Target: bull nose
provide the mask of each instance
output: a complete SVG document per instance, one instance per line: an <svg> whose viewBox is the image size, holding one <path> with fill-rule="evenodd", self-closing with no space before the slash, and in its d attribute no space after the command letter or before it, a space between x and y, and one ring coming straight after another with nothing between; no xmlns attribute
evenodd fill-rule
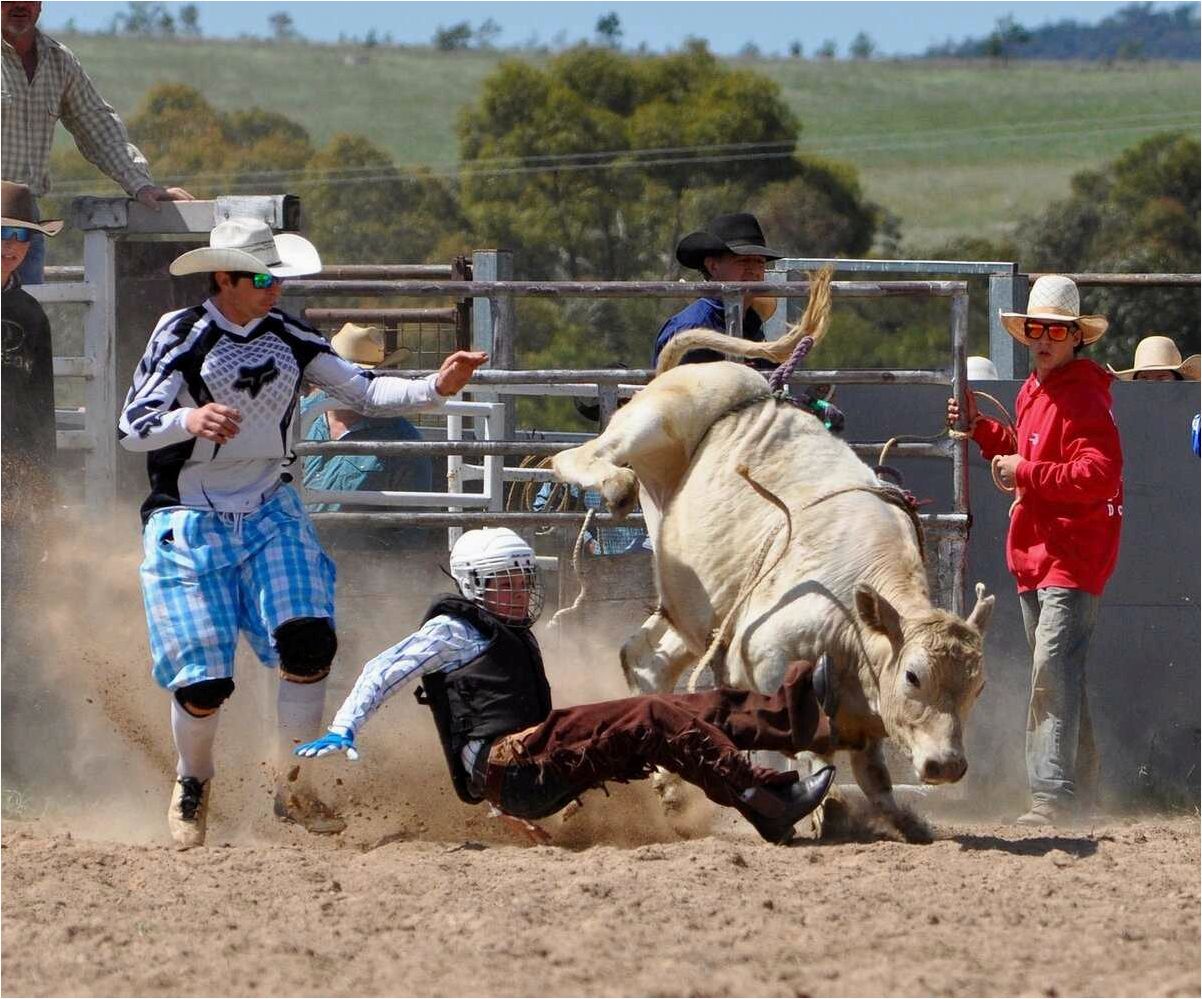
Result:
<svg viewBox="0 0 1202 999"><path fill-rule="evenodd" d="M929 759L923 764L922 777L925 782L932 783L953 783L961 779L967 771L967 760L962 756L959 755L943 759Z"/></svg>

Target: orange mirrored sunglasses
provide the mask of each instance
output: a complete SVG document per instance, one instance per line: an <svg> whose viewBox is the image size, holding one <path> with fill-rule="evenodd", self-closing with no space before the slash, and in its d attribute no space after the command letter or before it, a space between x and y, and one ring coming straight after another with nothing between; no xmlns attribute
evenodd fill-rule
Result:
<svg viewBox="0 0 1202 999"><path fill-rule="evenodd" d="M1030 340L1039 340L1046 334L1051 341L1061 342L1067 339L1073 331L1077 330L1077 324L1073 322L1052 322L1027 318L1024 323L1024 336Z"/></svg>

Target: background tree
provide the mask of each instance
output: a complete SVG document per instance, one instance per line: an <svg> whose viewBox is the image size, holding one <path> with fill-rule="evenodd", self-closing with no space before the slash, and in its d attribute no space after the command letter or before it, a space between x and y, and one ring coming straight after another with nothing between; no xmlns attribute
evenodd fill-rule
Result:
<svg viewBox="0 0 1202 999"><path fill-rule="evenodd" d="M185 37L198 38L203 36L199 21L199 9L196 4L184 4L179 11L179 20L181 32Z"/></svg>
<svg viewBox="0 0 1202 999"><path fill-rule="evenodd" d="M439 26L433 37L433 45L437 50L446 52L464 50L470 47L472 35L472 29L468 21L463 21L448 27Z"/></svg>
<svg viewBox="0 0 1202 999"><path fill-rule="evenodd" d="M789 45L789 54L791 58L802 58L803 54L803 48L801 42L797 40L792 40Z"/></svg>
<svg viewBox="0 0 1202 999"><path fill-rule="evenodd" d="M1151 137L1123 154L1101 171L1081 172L1072 178L1070 196L1016 226L1020 260L1027 271L1106 272L1197 272L1202 181L1199 168L1201 150L1196 138L1167 132ZM1152 331L1173 337L1186 355L1199 351L1199 293L1197 289L1098 287L1082 289L1083 304L1089 311L1106 314L1111 322L1110 332L1090 352L1119 367L1127 367L1137 341Z"/></svg>
<svg viewBox="0 0 1202 999"><path fill-rule="evenodd" d="M814 53L821 59L834 59L837 55L837 43L832 39L825 39Z"/></svg>
<svg viewBox="0 0 1202 999"><path fill-rule="evenodd" d="M867 33L860 31L853 39L849 47L849 54L853 59L862 60L870 59L873 55L876 48L875 43Z"/></svg>
<svg viewBox="0 0 1202 999"><path fill-rule="evenodd" d="M286 42L298 40L299 35L296 29L291 15L285 11L278 11L268 16L268 24L271 30L273 39L278 42Z"/></svg>
<svg viewBox="0 0 1202 999"><path fill-rule="evenodd" d="M611 11L598 19L595 26L595 31L601 44L613 49L620 49L623 32L618 13Z"/></svg>
<svg viewBox="0 0 1202 999"><path fill-rule="evenodd" d="M501 25L491 17L480 24L475 31L476 44L478 48L488 50L494 48L498 38L503 32Z"/></svg>

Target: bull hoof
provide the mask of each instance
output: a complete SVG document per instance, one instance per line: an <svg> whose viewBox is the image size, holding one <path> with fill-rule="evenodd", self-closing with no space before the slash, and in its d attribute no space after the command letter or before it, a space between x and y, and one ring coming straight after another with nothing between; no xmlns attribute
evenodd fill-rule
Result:
<svg viewBox="0 0 1202 999"><path fill-rule="evenodd" d="M903 808L897 815L890 817L891 822L906 842L914 844L928 844L934 841L934 830L927 821L908 809Z"/></svg>

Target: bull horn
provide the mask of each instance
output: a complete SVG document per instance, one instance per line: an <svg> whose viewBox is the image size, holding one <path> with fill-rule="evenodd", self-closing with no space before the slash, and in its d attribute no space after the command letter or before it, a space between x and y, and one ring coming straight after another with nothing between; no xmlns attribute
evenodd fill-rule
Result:
<svg viewBox="0 0 1202 999"><path fill-rule="evenodd" d="M983 635L989 623L997 597L990 595L986 596L986 589L983 583L977 582L975 586L976 603L966 622Z"/></svg>

